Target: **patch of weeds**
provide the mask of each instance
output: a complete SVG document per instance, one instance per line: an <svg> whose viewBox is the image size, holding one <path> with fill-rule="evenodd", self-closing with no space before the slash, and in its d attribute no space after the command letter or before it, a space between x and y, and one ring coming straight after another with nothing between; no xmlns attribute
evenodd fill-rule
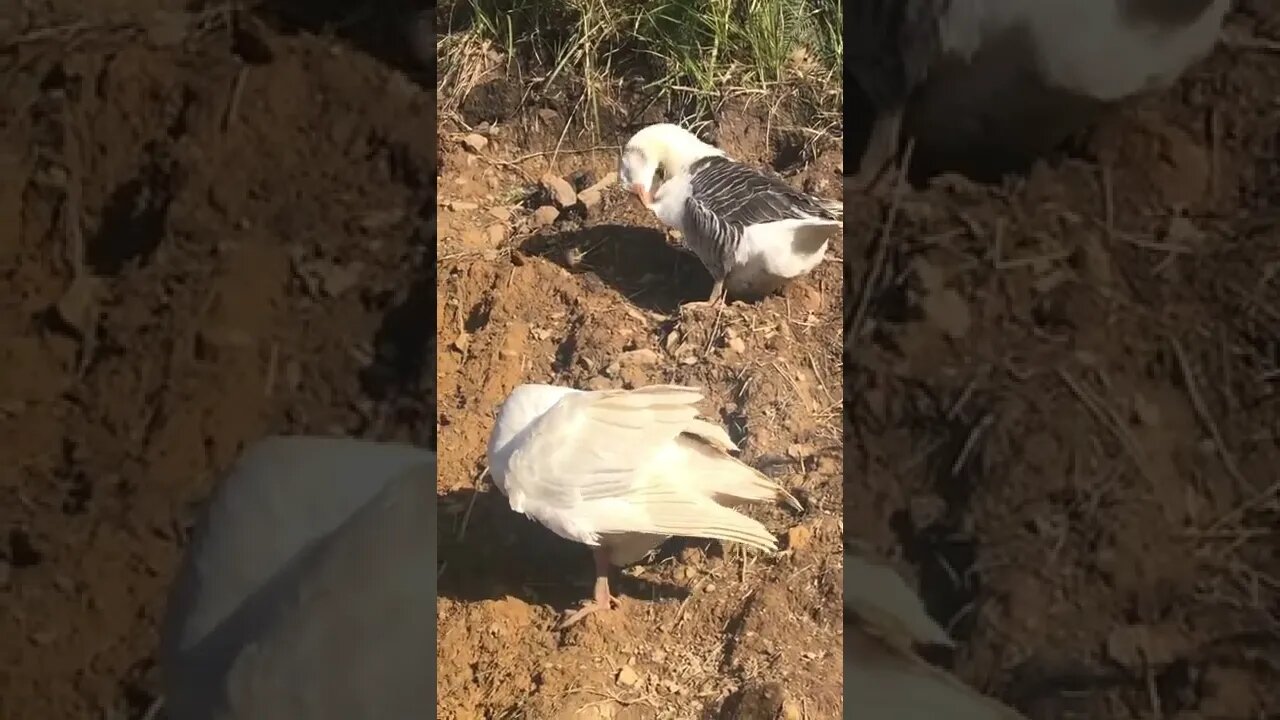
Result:
<svg viewBox="0 0 1280 720"><path fill-rule="evenodd" d="M537 75L523 80L545 87L567 80L580 90L586 119L594 121L619 88L637 86L691 117L712 109L734 95L760 95L793 100L819 123L837 125L843 109L842 3L838 0L631 0L459 0L442 9L438 47L442 110L455 109L471 89L510 62Z"/></svg>

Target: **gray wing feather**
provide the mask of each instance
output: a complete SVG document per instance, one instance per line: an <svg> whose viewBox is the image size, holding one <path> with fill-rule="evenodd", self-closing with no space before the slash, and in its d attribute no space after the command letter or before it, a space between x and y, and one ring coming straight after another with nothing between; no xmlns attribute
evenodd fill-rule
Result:
<svg viewBox="0 0 1280 720"><path fill-rule="evenodd" d="M841 220L842 211L837 204L820 199L794 189L778 177L726 158L715 156L697 161L690 166L690 192L685 204L685 241L715 277L722 277L732 260L745 228L753 225L789 220L816 218L831 220Z"/></svg>

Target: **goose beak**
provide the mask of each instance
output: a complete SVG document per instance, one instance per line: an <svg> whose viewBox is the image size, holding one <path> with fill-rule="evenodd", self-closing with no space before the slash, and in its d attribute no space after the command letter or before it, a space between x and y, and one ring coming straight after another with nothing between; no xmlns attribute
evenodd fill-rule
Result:
<svg viewBox="0 0 1280 720"><path fill-rule="evenodd" d="M652 196L648 188L640 183L633 183L630 190L639 197L643 205L648 209L652 204Z"/></svg>

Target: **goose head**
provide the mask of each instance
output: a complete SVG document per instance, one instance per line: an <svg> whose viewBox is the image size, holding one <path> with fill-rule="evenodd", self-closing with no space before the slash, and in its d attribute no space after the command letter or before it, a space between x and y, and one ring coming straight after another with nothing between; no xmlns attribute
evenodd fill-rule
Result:
<svg viewBox="0 0 1280 720"><path fill-rule="evenodd" d="M646 208L652 205L653 182L658 169L662 168L668 177L681 174L694 162L705 157L725 155L722 151L700 140L691 132L675 124L661 123L645 127L633 135L624 146L619 167L619 179L625 188L639 197Z"/></svg>

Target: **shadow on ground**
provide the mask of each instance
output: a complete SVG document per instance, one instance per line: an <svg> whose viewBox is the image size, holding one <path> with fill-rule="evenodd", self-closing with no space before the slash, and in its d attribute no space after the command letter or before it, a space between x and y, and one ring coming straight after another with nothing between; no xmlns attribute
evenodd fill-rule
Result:
<svg viewBox="0 0 1280 720"><path fill-rule="evenodd" d="M604 224L576 230L534 235L520 246L523 252L543 257L575 273L591 273L639 307L666 314L674 313L682 303L707 300L712 286L711 277L695 256L669 245L660 230L631 226Z"/></svg>
<svg viewBox="0 0 1280 720"><path fill-rule="evenodd" d="M558 613L573 609L591 594L594 575L591 553L586 546L566 541L534 521L511 510L505 497L495 489L480 492L464 489L439 497L438 555L444 569L438 580L438 596L468 602L513 596L532 604L546 604ZM639 601L685 598L687 591L677 586L644 580L621 574L615 569L609 580L615 595ZM679 542L670 541L661 548L656 562L678 550ZM458 535L465 522L465 532Z"/></svg>
<svg viewBox="0 0 1280 720"><path fill-rule="evenodd" d="M258 13L279 31L289 34L301 31L317 34L332 34L359 50L405 73L426 87L435 88L435 56L423 57L421 48L414 48L413 32L420 34L419 43L434 44L434 31L429 22L414 27L419 19L435 18L432 14L418 14L428 6L408 0L265 0Z"/></svg>

